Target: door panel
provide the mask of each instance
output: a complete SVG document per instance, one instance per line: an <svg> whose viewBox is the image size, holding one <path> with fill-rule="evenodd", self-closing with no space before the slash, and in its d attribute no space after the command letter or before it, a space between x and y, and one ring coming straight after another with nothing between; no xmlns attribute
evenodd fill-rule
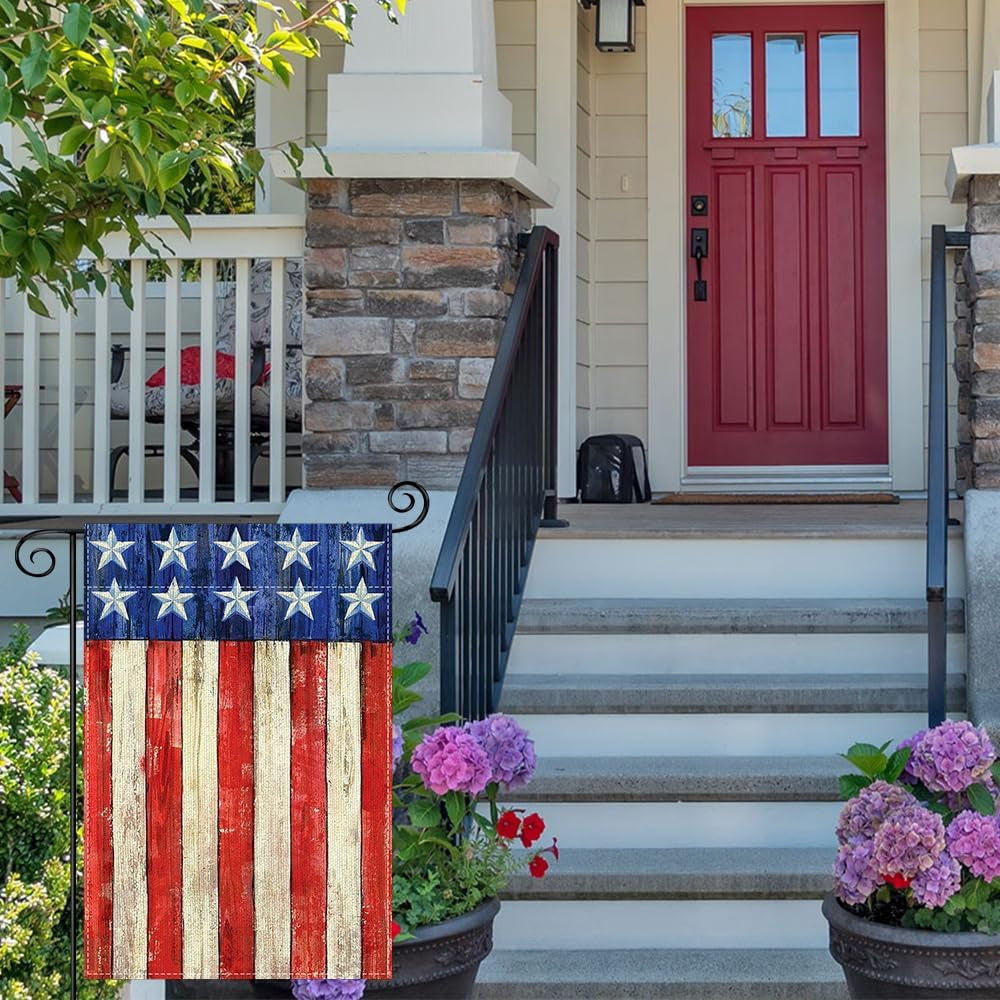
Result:
<svg viewBox="0 0 1000 1000"><path fill-rule="evenodd" d="M689 229L707 228L708 254L701 262L702 294L695 296L700 262L688 260L688 466L881 465L888 462L887 349L885 278L884 13L880 4L699 7L687 8L687 175L689 199L708 194L708 214L688 217Z"/></svg>

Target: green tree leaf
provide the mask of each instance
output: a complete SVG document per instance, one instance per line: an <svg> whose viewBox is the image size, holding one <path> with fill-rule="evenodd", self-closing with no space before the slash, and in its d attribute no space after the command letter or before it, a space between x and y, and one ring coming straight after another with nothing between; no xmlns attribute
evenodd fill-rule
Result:
<svg viewBox="0 0 1000 1000"><path fill-rule="evenodd" d="M88 139L92 133L92 129L88 126L81 124L77 124L64 133L60 142L59 151L61 155L68 156L74 155Z"/></svg>
<svg viewBox="0 0 1000 1000"><path fill-rule="evenodd" d="M23 84L26 90L32 91L44 81L48 72L50 60L49 53L37 35L32 35L28 53L21 58L19 66Z"/></svg>
<svg viewBox="0 0 1000 1000"><path fill-rule="evenodd" d="M68 40L76 47L81 46L87 38L92 24L92 15L89 9L79 2L70 3L63 20L63 30Z"/></svg>

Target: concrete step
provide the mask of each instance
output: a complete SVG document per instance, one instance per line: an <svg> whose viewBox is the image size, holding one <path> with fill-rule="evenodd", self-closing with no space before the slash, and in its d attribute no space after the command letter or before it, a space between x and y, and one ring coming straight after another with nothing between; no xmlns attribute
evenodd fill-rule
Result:
<svg viewBox="0 0 1000 1000"><path fill-rule="evenodd" d="M630 673L708 675L719 673L760 674L786 673L824 675L848 670L853 673L922 673L926 670L927 637L919 632L775 634L770 632L701 634L637 633L573 634L517 633L507 667L507 685L516 676L527 674L604 674L617 669ZM966 659L965 636L956 632L948 637L949 670L959 675L964 672Z"/></svg>
<svg viewBox="0 0 1000 1000"><path fill-rule="evenodd" d="M495 950L480 968L476 997L480 1000L598 1000L846 1000L848 995L841 970L825 949L682 949L568 950L562 947L551 950Z"/></svg>
<svg viewBox="0 0 1000 1000"><path fill-rule="evenodd" d="M594 598L548 598L523 601L517 626L521 634L600 634L669 633L679 634L760 633L776 634L921 632L926 630L926 603L916 599L842 599L816 600L805 598L716 599L648 598L618 599ZM964 628L964 603L959 600L949 600L948 630L958 632Z"/></svg>
<svg viewBox="0 0 1000 1000"><path fill-rule="evenodd" d="M839 800L837 776L851 769L845 761L831 754L819 756L665 756L541 757L534 778L528 786L508 792L508 799L520 802L811 802Z"/></svg>
<svg viewBox="0 0 1000 1000"><path fill-rule="evenodd" d="M832 886L833 849L823 848L675 848L651 849L570 848L560 851L560 857L541 880L522 873L514 877L503 894L504 899L518 900L673 899L821 899Z"/></svg>
<svg viewBox="0 0 1000 1000"><path fill-rule="evenodd" d="M921 598L925 591L925 535L852 537L821 531L789 537L755 535L752 529L743 535L701 534L698 538L648 534L637 537L573 537L571 530L562 534L547 533L537 540L525 593L529 598L574 597L639 598L650 596L684 598L784 597L791 594L812 598ZM961 537L952 537L949 544L949 590L956 598L964 595L964 556Z"/></svg>
<svg viewBox="0 0 1000 1000"><path fill-rule="evenodd" d="M927 702L927 673L759 674L674 674L614 673L573 675L540 673L507 677L502 692L502 710L519 715L701 713L892 713L925 711ZM965 675L959 674L949 676L949 709L957 712L965 709Z"/></svg>

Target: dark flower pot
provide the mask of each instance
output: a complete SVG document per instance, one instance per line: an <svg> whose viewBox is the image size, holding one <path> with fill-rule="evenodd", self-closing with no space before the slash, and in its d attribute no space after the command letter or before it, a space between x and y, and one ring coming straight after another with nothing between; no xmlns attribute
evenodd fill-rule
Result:
<svg viewBox="0 0 1000 1000"><path fill-rule="evenodd" d="M393 945L393 979L386 981L370 980L365 993L365 999L383 997L398 1000L468 1000L472 997L479 965L492 949L492 925L501 904L496 899L485 902L467 914L416 930L411 939Z"/></svg>
<svg viewBox="0 0 1000 1000"><path fill-rule="evenodd" d="M394 1000L471 1000L479 964L492 951L492 924L501 905L494 899L482 904L469 913L416 931L411 939L393 944L393 980L369 980L364 998L390 997ZM167 983L166 1000L279 1000L292 996L289 981L208 981L188 980Z"/></svg>
<svg viewBox="0 0 1000 1000"><path fill-rule="evenodd" d="M891 926L862 919L845 909L831 892L823 901L823 912L829 922L831 955L843 968L850 996L858 1000L1000 1000L1000 936L974 933L944 933Z"/></svg>

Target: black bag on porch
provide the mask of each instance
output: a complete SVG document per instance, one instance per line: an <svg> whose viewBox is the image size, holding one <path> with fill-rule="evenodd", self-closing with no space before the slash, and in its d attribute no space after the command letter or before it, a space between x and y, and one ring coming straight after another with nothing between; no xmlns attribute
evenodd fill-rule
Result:
<svg viewBox="0 0 1000 1000"><path fill-rule="evenodd" d="M651 498L645 449L641 440L634 435L620 434L605 434L591 437L585 440L578 451L577 474L577 487L581 503L621 503L648 502Z"/></svg>

